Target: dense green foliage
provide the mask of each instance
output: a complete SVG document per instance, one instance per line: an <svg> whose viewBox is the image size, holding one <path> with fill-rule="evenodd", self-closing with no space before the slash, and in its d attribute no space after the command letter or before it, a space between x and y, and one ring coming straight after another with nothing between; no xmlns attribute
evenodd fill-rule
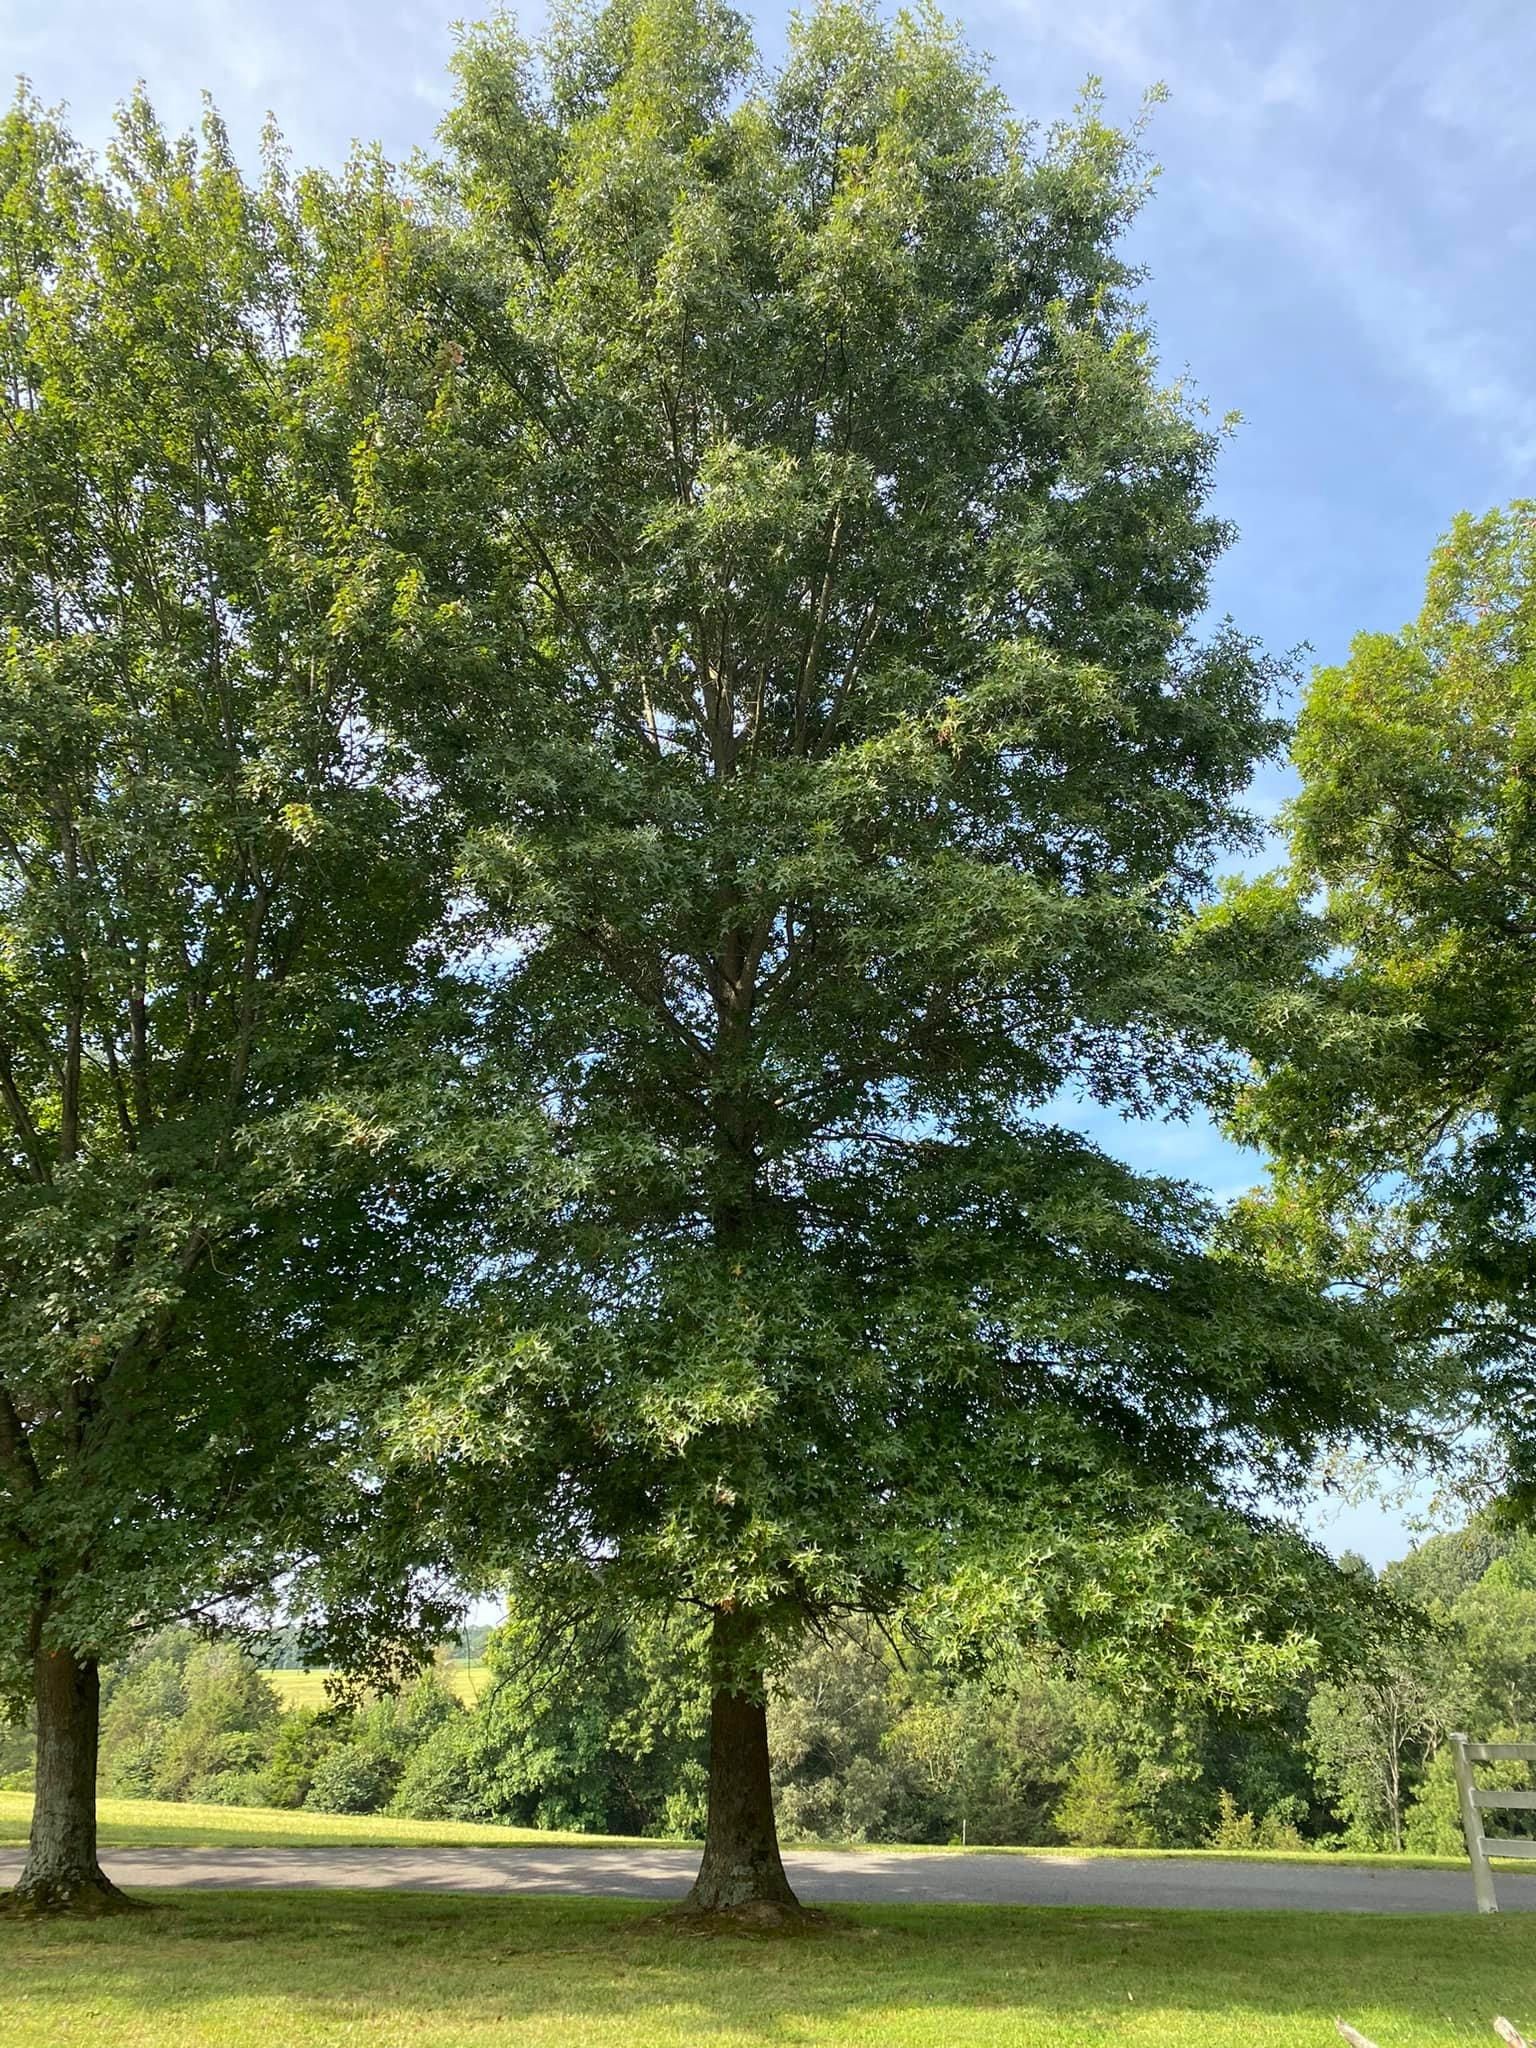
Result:
<svg viewBox="0 0 1536 2048"><path fill-rule="evenodd" d="M345 1087L412 1015L434 971L419 943L442 916L446 846L428 796L399 755L363 729L358 675L330 625L333 498L346 476L347 421L313 403L311 238L275 155L259 189L244 182L212 117L200 140L168 141L141 98L125 109L105 165L88 159L25 97L0 122L0 1057L0 1685L14 1691L39 1649L97 1659L150 1619L260 1589L300 1538L305 1459L320 1423L309 1398L366 1340L369 1317L407 1270L400 1231L372 1198L378 1134Z"/></svg>
<svg viewBox="0 0 1536 2048"><path fill-rule="evenodd" d="M1328 1451L1402 1449L1471 1358L1506 1406L1523 1395L1529 1151L1524 1023L1529 514L1457 529L1419 628L1317 681L1301 731L1295 874L1198 919L1222 861L1255 840L1242 792L1280 742L1274 667L1230 625L1200 628L1225 529L1208 508L1217 437L1158 367L1123 240L1147 167L1091 100L1054 128L1025 127L943 22L832 0L795 19L776 68L719 0L614 0L561 13L535 47L503 23L464 37L442 159L404 179L366 153L340 179L241 178L219 125L172 143L136 98L101 166L23 96L0 138L0 1690L38 1700L37 1898L56 1906L98 1881L88 1815L99 1662L115 1658L102 1768L118 1790L674 1832L723 1806L772 1863L765 1686L782 1816L794 1832L1136 1841L1321 1828L1319 1789L1353 1840L1401 1840L1441 1796L1447 1713L1521 1725L1531 1629L1518 1552L1442 1597L1433 1656L1393 1649L1390 1603L1270 1517ZM243 1655L146 1629L259 1596L281 1578L285 1609L376 1680L472 1585L513 1589L488 1696L469 1713L438 1682L286 1717ZM1284 1163L1275 1198L1232 1217L1192 1186L1132 1172L1074 1129L1075 1105L1178 1116L1226 1087L1236 1038L1263 1068L1240 1113Z"/></svg>
<svg viewBox="0 0 1536 2048"><path fill-rule="evenodd" d="M1467 1390L1455 1414L1509 1454L1491 1476L1518 1494L1529 1482L1536 1147L1531 1028L1536 922L1536 506L1522 502L1479 519L1460 517L1432 558L1422 614L1399 633L1359 635L1345 664L1315 675L1297 729L1294 756L1302 787L1287 815L1290 872L1237 893L1211 926L1240 1015L1235 1030L1257 1053L1259 1075L1238 1109L1242 1129L1267 1145L1281 1172L1262 1218L1277 1240L1316 1272L1374 1294L1391 1309L1404 1338L1435 1343Z"/></svg>
<svg viewBox="0 0 1536 2048"><path fill-rule="evenodd" d="M1224 852L1250 836L1240 796L1255 761L1278 744L1267 663L1233 630L1193 634L1226 531L1205 506L1217 439L1157 371L1120 234L1144 195L1144 165L1092 106L1050 131L1026 130L942 24L831 3L792 23L781 67L759 68L739 17L689 0L564 16L535 50L501 26L465 40L444 164L403 197L384 174L330 225L339 293L328 348L349 407L366 413L345 617L366 657L374 715L404 735L470 822L464 867L485 949L485 998L473 1058L431 1072L430 1162L471 1207L476 1262L381 1387L381 1440L420 1535L495 1581L528 1566L523 1593L559 1616L599 1593L613 1611L713 1612L727 1677L791 1656L809 1626L852 1612L892 1613L943 1588L954 1633L1095 1640L1126 1681L1148 1654L1237 1698L1316 1663L1322 1559L1243 1515L1301 1480L1321 1445L1390 1434L1409 1390L1363 1316L1267 1269L1189 1186L1133 1174L1069 1128L1067 1093L1151 1115L1191 1102L1214 1055L1190 1020L1176 938Z"/></svg>

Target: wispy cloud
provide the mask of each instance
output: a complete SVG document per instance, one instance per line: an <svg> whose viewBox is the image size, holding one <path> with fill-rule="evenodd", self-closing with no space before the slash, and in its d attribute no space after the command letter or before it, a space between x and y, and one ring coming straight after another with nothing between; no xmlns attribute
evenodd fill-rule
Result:
<svg viewBox="0 0 1536 2048"><path fill-rule="evenodd" d="M1285 237L1356 322L1389 373L1416 386L1447 415L1479 431L1510 470L1525 470L1536 458L1536 386L1521 372L1514 338L1482 323L1477 292L1460 288L1449 269L1432 269L1405 247L1393 221L1361 193L1323 187L1311 173L1298 169L1286 178L1242 194L1243 206L1258 220Z"/></svg>
<svg viewBox="0 0 1536 2048"><path fill-rule="evenodd" d="M212 93L240 147L250 147L268 111L274 112L298 157L336 164L356 139L380 139L397 155L428 142L447 97L445 66L458 7L408 4L403 0L138 0L129 8L105 0L57 0L45 9L31 0L0 0L0 46L48 102L65 99L81 139L99 145L109 129L112 109L142 77L167 123L178 128L196 120L204 90Z"/></svg>
<svg viewBox="0 0 1536 2048"><path fill-rule="evenodd" d="M1529 81L1536 67L1536 9L1475 4L1450 15L1424 4L1236 10L1195 0L1123 0L1102 8L1061 8L1045 0L1014 0L1007 13L1028 37L1070 55L1126 95L1162 79L1173 95L1155 139L1193 180L1207 225L1229 238L1239 219L1258 250L1268 245L1312 287L1326 292L1367 341L1382 374L1414 388L1423 400L1483 437L1494 459L1515 474L1536 459L1536 395L1527 372L1530 298L1518 252L1531 239L1522 176L1536 131Z"/></svg>

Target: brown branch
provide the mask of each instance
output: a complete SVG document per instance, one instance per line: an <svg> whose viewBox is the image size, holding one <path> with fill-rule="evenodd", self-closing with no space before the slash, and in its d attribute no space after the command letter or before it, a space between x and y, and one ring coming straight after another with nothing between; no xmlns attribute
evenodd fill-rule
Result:
<svg viewBox="0 0 1536 2048"><path fill-rule="evenodd" d="M133 972L128 1001L130 1037L129 1062L138 1129L146 1133L155 1122L150 1083L146 994L147 972L146 949L141 937L135 944Z"/></svg>
<svg viewBox="0 0 1536 2048"><path fill-rule="evenodd" d="M826 752L860 673L863 662L878 626L880 613L878 603L872 600L858 631L849 661L830 706L814 750L818 758Z"/></svg>
<svg viewBox="0 0 1536 2048"><path fill-rule="evenodd" d="M130 1113L114 1036L109 1030L103 1036L105 1064L111 1086L114 1106L125 1148L131 1155L137 1148L137 1133Z"/></svg>
<svg viewBox="0 0 1536 2048"><path fill-rule="evenodd" d="M27 1157L31 1177L37 1184L44 1184L52 1178L45 1149L14 1076L9 1048L0 1045L0 1102L4 1103L21 1146Z"/></svg>
<svg viewBox="0 0 1536 2048"><path fill-rule="evenodd" d="M588 932L589 942L632 997L653 1010L659 1021L701 1065L708 1060L708 1049L702 1040L679 1018L666 999L664 977L658 966L651 982L635 971L633 963L625 960L617 943L597 927Z"/></svg>
<svg viewBox="0 0 1536 2048"><path fill-rule="evenodd" d="M832 514L825 563L813 612L811 629L799 666L796 680L793 749L798 754L804 750L808 729L810 692L814 684L837 565L840 556L843 528L843 508L839 501Z"/></svg>
<svg viewBox="0 0 1536 2048"><path fill-rule="evenodd" d="M270 902L270 886L263 877L258 882L248 906L241 964L238 1021L227 1095L227 1107L232 1120L237 1111L248 1074L255 1034L261 938Z"/></svg>
<svg viewBox="0 0 1536 2048"><path fill-rule="evenodd" d="M75 956L76 980L69 997L66 1015L64 1064L62 1069L59 1129L59 1157L62 1164L69 1164L77 1158L80 1137L84 994L86 971L83 955L77 947ZM65 872L72 909L79 879L78 846L74 824L66 811L62 821L64 830Z"/></svg>

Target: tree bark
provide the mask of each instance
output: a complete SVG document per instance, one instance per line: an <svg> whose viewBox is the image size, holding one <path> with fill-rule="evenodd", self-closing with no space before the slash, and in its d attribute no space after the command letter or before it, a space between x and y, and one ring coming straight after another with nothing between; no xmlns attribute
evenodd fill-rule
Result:
<svg viewBox="0 0 1536 2048"><path fill-rule="evenodd" d="M752 1627L749 1618L718 1608L713 1619L711 1657L713 1674L707 1826L704 1852L697 1878L684 1903L685 1910L704 1913L739 1912L745 1909L797 1916L801 1910L784 1871L777 1836L770 1777L766 1707L761 1673L751 1662Z"/></svg>
<svg viewBox="0 0 1536 2048"><path fill-rule="evenodd" d="M36 1763L34 1811L25 1866L8 1902L12 1909L36 1913L96 1914L127 1908L131 1903L105 1876L98 1865L96 1791L100 1711L99 1668L94 1660L40 1647L34 1657L34 1699L36 1723Z"/></svg>

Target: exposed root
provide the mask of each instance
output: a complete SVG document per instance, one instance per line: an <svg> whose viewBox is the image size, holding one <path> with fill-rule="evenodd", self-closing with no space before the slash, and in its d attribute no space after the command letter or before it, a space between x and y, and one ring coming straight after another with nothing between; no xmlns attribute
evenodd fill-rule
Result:
<svg viewBox="0 0 1536 2048"><path fill-rule="evenodd" d="M73 1877L38 1876L29 1878L25 1870L14 1889L0 1894L0 1914L7 1918L67 1917L93 1919L148 1910L144 1902L131 1898L114 1885L98 1867L93 1872Z"/></svg>
<svg viewBox="0 0 1536 2048"><path fill-rule="evenodd" d="M798 1936L824 1931L833 1924L824 1913L800 1905L797 1901L757 1900L722 1908L708 1908L689 1897L668 1910L656 1923L679 1932L704 1937L727 1935Z"/></svg>

